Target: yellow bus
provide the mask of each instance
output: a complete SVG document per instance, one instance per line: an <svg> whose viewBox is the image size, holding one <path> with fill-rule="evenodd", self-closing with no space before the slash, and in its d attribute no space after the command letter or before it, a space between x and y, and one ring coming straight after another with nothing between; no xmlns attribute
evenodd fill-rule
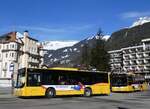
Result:
<svg viewBox="0 0 150 109"><path fill-rule="evenodd" d="M133 81L132 85L134 89L134 91L143 91L148 90L148 83L147 83L144 75L138 74L134 74L133 77Z"/></svg>
<svg viewBox="0 0 150 109"><path fill-rule="evenodd" d="M109 95L110 93L110 81L108 73L100 72L87 71L83 71L75 69L55 68L45 69L40 69L26 68L22 68L24 69L19 69L18 72L16 83L14 90L14 95L22 97L33 96L44 96L49 98L54 97L58 95L79 95L90 96L94 94L105 94Z"/></svg>
<svg viewBox="0 0 150 109"><path fill-rule="evenodd" d="M127 74L123 73L125 74L111 74L111 88L112 92L130 92L139 91L143 91L148 89L148 85L145 81L144 76L137 74L125 73Z"/></svg>

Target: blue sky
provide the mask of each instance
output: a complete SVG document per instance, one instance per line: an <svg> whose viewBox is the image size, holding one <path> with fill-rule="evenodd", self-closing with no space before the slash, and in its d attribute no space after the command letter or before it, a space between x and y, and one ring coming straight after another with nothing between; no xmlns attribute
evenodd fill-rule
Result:
<svg viewBox="0 0 150 109"><path fill-rule="evenodd" d="M32 37L36 38L41 41L48 40L81 40L96 33L99 27L101 28L104 34L110 34L115 31L125 27L129 27L137 18L144 16L150 16L150 0L1 0L0 7L0 34L12 31L16 31L23 32L24 30L28 30L32 36Z"/></svg>

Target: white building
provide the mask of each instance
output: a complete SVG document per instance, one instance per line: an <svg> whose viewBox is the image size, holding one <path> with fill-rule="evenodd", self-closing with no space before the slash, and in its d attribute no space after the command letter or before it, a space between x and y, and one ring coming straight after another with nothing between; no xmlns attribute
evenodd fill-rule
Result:
<svg viewBox="0 0 150 109"><path fill-rule="evenodd" d="M112 68L111 66L111 70L114 71L114 69L119 68L126 72L130 71L134 71L135 73L150 74L150 38L146 39L144 39L140 42L143 44L136 46L128 47L120 49L121 50L115 50L107 52L109 53L111 58L110 61L110 65L113 66ZM115 66L114 65L118 64L114 61L111 60L116 60L116 56L117 54L117 60L122 60L121 62L119 61L121 65L122 66L113 67ZM116 55L114 55L115 53Z"/></svg>
<svg viewBox="0 0 150 109"><path fill-rule="evenodd" d="M111 70L114 71L118 71L119 69L119 72L122 67L122 62L123 64L122 59L122 50L113 50L115 51L111 51L107 52L110 54L110 60Z"/></svg>
<svg viewBox="0 0 150 109"><path fill-rule="evenodd" d="M34 68L38 68L42 66L43 60L43 55L38 40L34 39L29 36L28 31L25 31L23 35L17 32L12 32L5 34L1 36L0 37L0 86L10 86L11 84L11 79L13 74L17 74L17 70L20 68L27 67Z"/></svg>

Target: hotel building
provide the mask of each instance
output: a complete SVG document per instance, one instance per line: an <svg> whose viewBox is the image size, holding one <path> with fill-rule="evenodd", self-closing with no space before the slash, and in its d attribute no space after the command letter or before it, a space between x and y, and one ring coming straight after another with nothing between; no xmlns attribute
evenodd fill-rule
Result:
<svg viewBox="0 0 150 109"><path fill-rule="evenodd" d="M117 71L121 70L119 71L124 72L132 71L136 73L140 73L144 74L148 75L146 74L150 75L150 38L146 39L144 39L142 40L140 45L136 46L129 47L123 48L119 50L115 50L107 52L110 54L110 62L112 73L113 71Z"/></svg>
<svg viewBox="0 0 150 109"><path fill-rule="evenodd" d="M0 37L0 86L4 86L6 87L11 85L11 79L14 74L17 74L17 70L24 67L36 68L40 68L42 66L43 62L43 55L40 44L39 44L38 40L35 39L30 37L28 31L26 31L22 34L18 32L12 32L5 34L1 36Z"/></svg>

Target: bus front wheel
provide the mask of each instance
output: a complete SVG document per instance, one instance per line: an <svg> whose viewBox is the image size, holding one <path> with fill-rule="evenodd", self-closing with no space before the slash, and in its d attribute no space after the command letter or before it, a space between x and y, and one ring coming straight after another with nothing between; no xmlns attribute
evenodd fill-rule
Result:
<svg viewBox="0 0 150 109"><path fill-rule="evenodd" d="M56 96L56 92L55 89L51 88L48 88L46 91L45 97L46 96L48 98L52 98Z"/></svg>
<svg viewBox="0 0 150 109"><path fill-rule="evenodd" d="M89 88L85 88L84 92L84 96L87 97L93 96L92 95L92 90Z"/></svg>

